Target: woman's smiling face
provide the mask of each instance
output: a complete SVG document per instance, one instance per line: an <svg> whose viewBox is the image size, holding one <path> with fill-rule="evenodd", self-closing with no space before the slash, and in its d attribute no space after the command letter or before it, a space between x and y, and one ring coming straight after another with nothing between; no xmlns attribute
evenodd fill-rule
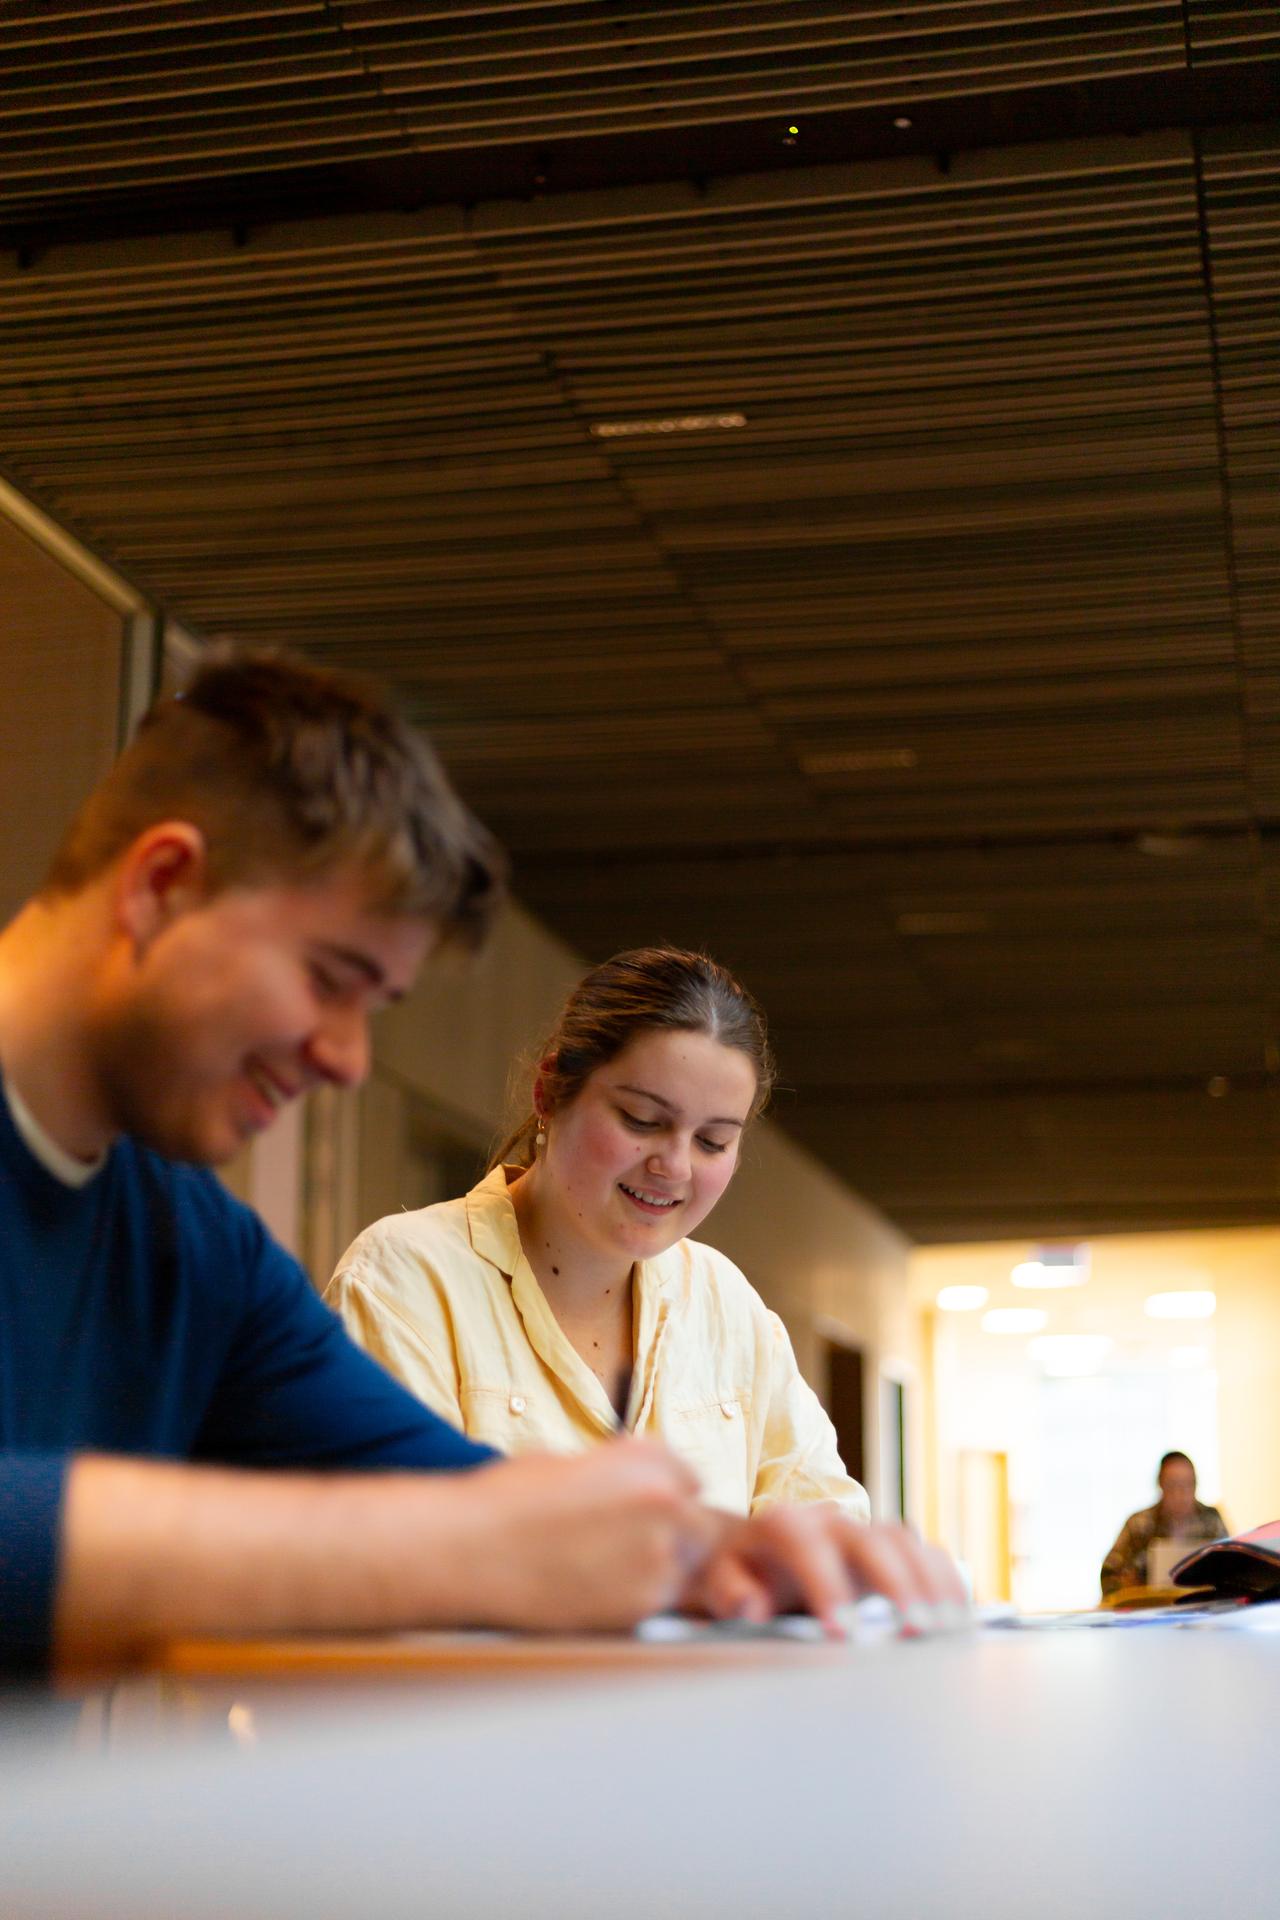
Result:
<svg viewBox="0 0 1280 1920"><path fill-rule="evenodd" d="M701 1032L656 1028L641 1033L606 1064L592 1073L571 1103L548 1116L543 1178L567 1224L599 1253L607 1252L629 1261L655 1255L697 1229L723 1193L735 1169L742 1131L751 1113L757 1086L755 1067L747 1055Z"/></svg>

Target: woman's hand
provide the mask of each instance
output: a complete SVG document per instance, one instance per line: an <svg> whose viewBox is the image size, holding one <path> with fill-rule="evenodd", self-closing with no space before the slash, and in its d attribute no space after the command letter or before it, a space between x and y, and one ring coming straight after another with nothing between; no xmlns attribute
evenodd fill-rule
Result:
<svg viewBox="0 0 1280 1920"><path fill-rule="evenodd" d="M789 1611L810 1612L835 1638L846 1636L844 1609L869 1594L883 1594L899 1612L905 1633L923 1633L964 1623L970 1608L958 1570L943 1549L923 1543L907 1526L857 1523L831 1504L776 1505L745 1521L721 1515L722 1533L680 1597L683 1610L759 1622Z"/></svg>

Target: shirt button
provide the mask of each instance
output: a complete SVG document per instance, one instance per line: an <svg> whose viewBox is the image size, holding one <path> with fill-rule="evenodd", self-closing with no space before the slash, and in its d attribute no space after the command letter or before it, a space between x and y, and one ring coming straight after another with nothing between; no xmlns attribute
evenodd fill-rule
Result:
<svg viewBox="0 0 1280 1920"><path fill-rule="evenodd" d="M721 1402L720 1410L724 1418L731 1420L734 1418L736 1411L735 1403L729 1401Z"/></svg>
<svg viewBox="0 0 1280 1920"><path fill-rule="evenodd" d="M512 1413L518 1415L523 1414L526 1409L526 1401L524 1397L518 1394L512 1394L509 1401L509 1408Z"/></svg>

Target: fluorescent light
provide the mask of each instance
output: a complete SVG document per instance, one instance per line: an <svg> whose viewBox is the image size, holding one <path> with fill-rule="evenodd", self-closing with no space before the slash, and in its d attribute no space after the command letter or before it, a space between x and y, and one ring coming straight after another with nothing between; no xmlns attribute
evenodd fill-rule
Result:
<svg viewBox="0 0 1280 1920"><path fill-rule="evenodd" d="M984 932L988 929L989 919L985 914L959 911L915 911L899 913L895 921L896 932L909 937L959 935Z"/></svg>
<svg viewBox="0 0 1280 1920"><path fill-rule="evenodd" d="M985 1305L989 1296L987 1288L979 1285L951 1285L941 1289L936 1298L936 1306L943 1312L960 1312L977 1310Z"/></svg>
<svg viewBox="0 0 1280 1920"><path fill-rule="evenodd" d="M589 429L594 436L604 438L616 438L731 429L744 427L747 423L746 415L739 412L674 416L645 420L630 420L595 423Z"/></svg>
<svg viewBox="0 0 1280 1920"><path fill-rule="evenodd" d="M1039 1260L1021 1263L1012 1270L1011 1279L1014 1285L1021 1288L1047 1290L1073 1287L1084 1284L1087 1275L1079 1268L1047 1266Z"/></svg>
<svg viewBox="0 0 1280 1920"><path fill-rule="evenodd" d="M1198 1345L1187 1345L1171 1348L1167 1356L1168 1366L1178 1370L1193 1370L1205 1367L1209 1364L1210 1356L1208 1349Z"/></svg>
<svg viewBox="0 0 1280 1920"><path fill-rule="evenodd" d="M1084 1285L1089 1277L1089 1250L1085 1244L1061 1245L1040 1246L1031 1260L1017 1264L1011 1272L1012 1283L1020 1288L1055 1289Z"/></svg>
<svg viewBox="0 0 1280 1920"><path fill-rule="evenodd" d="M919 752L913 747L870 747L824 752L817 751L800 755L804 772L817 775L857 774L861 773L912 769L918 764Z"/></svg>
<svg viewBox="0 0 1280 1920"><path fill-rule="evenodd" d="M1174 859L1186 857L1199 851L1202 843L1200 838L1193 834L1174 831L1138 833L1133 842L1136 849L1149 857Z"/></svg>
<svg viewBox="0 0 1280 1920"><path fill-rule="evenodd" d="M1099 1371L1113 1344L1109 1335L1044 1335L1029 1342L1029 1351L1046 1376L1060 1378L1089 1376Z"/></svg>
<svg viewBox="0 0 1280 1920"><path fill-rule="evenodd" d="M991 1309L983 1316L982 1327L984 1331L999 1334L1037 1334L1047 1325L1048 1317L1046 1310L1035 1308L1008 1307Z"/></svg>
<svg viewBox="0 0 1280 1920"><path fill-rule="evenodd" d="M1216 1295L1210 1290L1186 1289L1153 1294L1145 1300L1144 1311L1150 1317L1160 1319L1203 1319L1211 1317L1216 1309Z"/></svg>

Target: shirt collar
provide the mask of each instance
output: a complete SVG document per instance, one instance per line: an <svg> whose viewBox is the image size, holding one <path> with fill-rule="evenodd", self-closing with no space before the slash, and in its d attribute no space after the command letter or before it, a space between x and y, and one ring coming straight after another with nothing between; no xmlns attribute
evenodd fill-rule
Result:
<svg viewBox="0 0 1280 1920"><path fill-rule="evenodd" d="M67 1152L44 1128L11 1083L3 1083L3 1092L15 1129L30 1153L45 1170L62 1184L75 1190L85 1186L105 1165L107 1156L105 1151L88 1163Z"/></svg>
<svg viewBox="0 0 1280 1920"><path fill-rule="evenodd" d="M480 1183L467 1194L465 1201L469 1235L475 1252L496 1267L509 1278L513 1276L521 1254L519 1234L515 1213L508 1191L508 1171L519 1172L499 1165L490 1171Z"/></svg>
<svg viewBox="0 0 1280 1920"><path fill-rule="evenodd" d="M465 1197L468 1230L474 1252L502 1272L511 1284L511 1298L532 1348L554 1378L570 1389L582 1410L606 1436L617 1430L617 1417L597 1379L558 1324L522 1249L507 1176L523 1170L498 1166ZM668 1318L667 1291L680 1269L678 1254L672 1248L657 1258L636 1263L633 1308L635 1369L639 1378L631 1399L641 1425L653 1394L657 1356Z"/></svg>

